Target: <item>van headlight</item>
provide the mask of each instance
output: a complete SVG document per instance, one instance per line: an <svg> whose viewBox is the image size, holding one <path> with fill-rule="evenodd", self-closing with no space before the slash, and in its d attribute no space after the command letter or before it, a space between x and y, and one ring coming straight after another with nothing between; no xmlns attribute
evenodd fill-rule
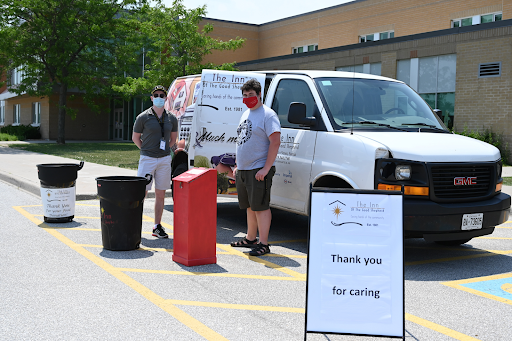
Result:
<svg viewBox="0 0 512 341"><path fill-rule="evenodd" d="M409 165L397 165L395 169L395 179L398 180L409 180L411 177L411 166Z"/></svg>
<svg viewBox="0 0 512 341"><path fill-rule="evenodd" d="M387 149L383 148L377 148L375 152L375 159L388 158L389 156L389 151Z"/></svg>

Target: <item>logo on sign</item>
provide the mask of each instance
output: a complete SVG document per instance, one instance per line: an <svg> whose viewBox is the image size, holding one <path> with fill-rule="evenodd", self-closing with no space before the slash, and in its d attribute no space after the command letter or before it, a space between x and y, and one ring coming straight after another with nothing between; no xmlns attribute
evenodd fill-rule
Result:
<svg viewBox="0 0 512 341"><path fill-rule="evenodd" d="M457 186L472 185L476 185L477 183L477 177L455 177L454 180L454 185Z"/></svg>
<svg viewBox="0 0 512 341"><path fill-rule="evenodd" d="M340 217L344 211L341 209L344 207L340 207L340 205L347 206L342 202L338 200L337 200L329 204L331 207L332 212L335 217L336 222L331 220L331 224L335 226L340 226L346 224L356 224L362 226L362 224L354 222L344 222L338 223L338 221Z"/></svg>

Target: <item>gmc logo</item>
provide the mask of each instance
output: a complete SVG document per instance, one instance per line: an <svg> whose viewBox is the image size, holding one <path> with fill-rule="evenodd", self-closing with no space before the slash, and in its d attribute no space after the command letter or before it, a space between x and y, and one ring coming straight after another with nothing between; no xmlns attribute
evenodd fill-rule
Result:
<svg viewBox="0 0 512 341"><path fill-rule="evenodd" d="M454 184L455 186L468 185L476 185L477 183L477 177L458 177L454 178Z"/></svg>

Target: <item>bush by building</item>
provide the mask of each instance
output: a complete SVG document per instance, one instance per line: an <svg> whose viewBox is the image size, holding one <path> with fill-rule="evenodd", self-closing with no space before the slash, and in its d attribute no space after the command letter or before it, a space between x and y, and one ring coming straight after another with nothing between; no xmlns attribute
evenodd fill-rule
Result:
<svg viewBox="0 0 512 341"><path fill-rule="evenodd" d="M7 126L0 128L0 133L15 136L20 140L23 141L27 139L40 139L41 137L39 126L25 125L17 125L15 126L11 125L7 125Z"/></svg>
<svg viewBox="0 0 512 341"><path fill-rule="evenodd" d="M474 131L468 131L466 126L462 132L453 131L457 134L466 136L489 143L499 149L501 154L502 160L504 165L510 165L510 152L508 144L505 140L503 134L498 133L494 132L490 129L485 129L484 132Z"/></svg>

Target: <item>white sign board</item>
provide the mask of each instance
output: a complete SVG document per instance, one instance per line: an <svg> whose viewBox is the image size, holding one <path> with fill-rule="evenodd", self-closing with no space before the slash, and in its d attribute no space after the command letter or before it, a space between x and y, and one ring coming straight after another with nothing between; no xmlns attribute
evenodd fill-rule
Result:
<svg viewBox="0 0 512 341"><path fill-rule="evenodd" d="M66 188L40 188L41 196L43 204L44 212L44 216L48 218L62 218L67 217L74 216L75 210L76 186Z"/></svg>
<svg viewBox="0 0 512 341"><path fill-rule="evenodd" d="M331 192L313 191L311 198L311 205L306 308L306 332L350 334L396 337L404 337L404 295L402 195L382 193L377 191Z"/></svg>

